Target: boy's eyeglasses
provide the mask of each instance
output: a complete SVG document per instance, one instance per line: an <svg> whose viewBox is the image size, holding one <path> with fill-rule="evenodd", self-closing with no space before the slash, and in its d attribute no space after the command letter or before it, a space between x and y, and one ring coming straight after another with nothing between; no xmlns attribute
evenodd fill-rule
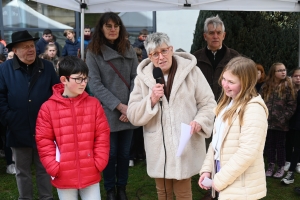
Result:
<svg viewBox="0 0 300 200"><path fill-rule="evenodd" d="M106 24L105 25L106 29L110 31L110 29L111 31L113 27L116 31L117 30L120 28L120 25L114 24L116 25Z"/></svg>
<svg viewBox="0 0 300 200"><path fill-rule="evenodd" d="M79 84L80 84L84 81L86 83L89 81L90 77L84 77L86 78L81 77L75 78L68 76L65 77L68 78L75 80L76 83Z"/></svg>

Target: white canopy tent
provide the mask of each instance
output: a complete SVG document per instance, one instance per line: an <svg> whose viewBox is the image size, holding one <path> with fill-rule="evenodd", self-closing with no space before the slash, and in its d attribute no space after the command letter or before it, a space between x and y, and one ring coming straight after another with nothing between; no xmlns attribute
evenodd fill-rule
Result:
<svg viewBox="0 0 300 200"><path fill-rule="evenodd" d="M102 13L110 11L115 12L125 12L148 11L175 10L187 9L200 10L211 10L234 11L275 11L296 12L300 12L300 1L296 0L50 0L32 0L37 2L58 7L76 11L81 13L81 38L84 38L83 32L84 24L84 13ZM84 40L81 40L81 49L84 50ZM82 52L82 59L84 55Z"/></svg>

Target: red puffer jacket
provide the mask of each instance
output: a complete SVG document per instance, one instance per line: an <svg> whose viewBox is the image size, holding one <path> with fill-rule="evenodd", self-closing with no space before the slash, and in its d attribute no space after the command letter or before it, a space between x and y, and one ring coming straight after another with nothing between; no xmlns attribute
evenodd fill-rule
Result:
<svg viewBox="0 0 300 200"><path fill-rule="evenodd" d="M42 105L38 115L36 126L36 141L40 159L48 174L55 178L52 181L53 186L61 189L68 188L81 189L96 183L101 180L100 172L106 167L109 158L110 130L108 122L103 109L99 102L96 98L88 96L86 92L75 98L65 98L61 95L64 90L63 84L58 84L53 86L54 94ZM60 162L56 162L56 148L54 142L55 140L57 144L60 152Z"/></svg>

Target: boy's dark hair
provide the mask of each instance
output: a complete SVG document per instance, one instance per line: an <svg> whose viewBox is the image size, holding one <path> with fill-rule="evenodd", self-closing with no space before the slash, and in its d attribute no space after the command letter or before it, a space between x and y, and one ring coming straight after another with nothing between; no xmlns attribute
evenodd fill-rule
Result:
<svg viewBox="0 0 300 200"><path fill-rule="evenodd" d="M147 29L142 29L139 34L139 36L142 35L148 35L149 34Z"/></svg>
<svg viewBox="0 0 300 200"><path fill-rule="evenodd" d="M92 28L88 25L86 25L85 24L84 29L90 29Z"/></svg>
<svg viewBox="0 0 300 200"><path fill-rule="evenodd" d="M43 31L43 35L46 35L51 34L52 36L52 31L50 29L46 29Z"/></svg>
<svg viewBox="0 0 300 200"><path fill-rule="evenodd" d="M79 58L74 56L66 56L62 58L58 65L59 67L59 77L64 76L69 76L72 74L81 74L87 76L88 76L89 70L85 62Z"/></svg>

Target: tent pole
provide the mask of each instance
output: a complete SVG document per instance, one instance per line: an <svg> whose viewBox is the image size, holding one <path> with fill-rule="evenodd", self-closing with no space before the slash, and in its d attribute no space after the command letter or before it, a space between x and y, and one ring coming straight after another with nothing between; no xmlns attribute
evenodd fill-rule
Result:
<svg viewBox="0 0 300 200"><path fill-rule="evenodd" d="M84 19L85 9L87 5L85 4L85 0L83 0L81 4L81 20L80 27L81 33L80 31L81 38L81 42L80 46L81 48L80 47L81 51L81 59L84 60L85 51L84 46Z"/></svg>

